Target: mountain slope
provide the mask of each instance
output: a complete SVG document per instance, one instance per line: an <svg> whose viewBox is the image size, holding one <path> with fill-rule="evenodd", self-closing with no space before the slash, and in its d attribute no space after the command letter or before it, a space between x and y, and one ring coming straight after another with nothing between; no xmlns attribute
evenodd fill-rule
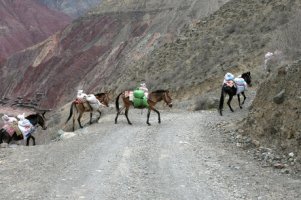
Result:
<svg viewBox="0 0 301 200"><path fill-rule="evenodd" d="M87 12L87 11L96 6L102 2L102 0L57 0L37 0L40 2L50 8L64 13L68 15L73 18L77 18L77 17L81 16Z"/></svg>
<svg viewBox="0 0 301 200"><path fill-rule="evenodd" d="M108 11L106 4L119 1L109 1L103 3L103 7L99 7L88 15L75 21L63 31L53 36L44 42L19 53L14 56L1 66L2 74L1 84L6 88L0 92L0 96L12 98L21 97L28 98L34 98L37 93L44 93L45 97L41 102L40 106L54 108L66 103L74 98L77 89L81 88L88 92L99 91L103 89L116 89L116 85L119 81L119 77L131 68L132 63L142 59L157 47L167 42L171 42L183 25L208 14L219 7L218 1L202 2L194 0L186 1L163 1L167 5L162 8L162 1L153 0L154 4L147 4L145 8L143 1L138 7L135 2L135 9L133 9L123 11L124 5L115 7L118 11ZM133 2L129 1L126 7L130 7ZM121 83L124 85L129 86L129 83Z"/></svg>
<svg viewBox="0 0 301 200"><path fill-rule="evenodd" d="M298 89L301 83L301 60L300 60L288 65L279 66L275 73L266 78L259 88L250 113L243 126L247 133L260 143L256 145L266 146L286 155L293 152L294 156L287 157L287 160L293 158L288 162L294 166L296 163L295 157L298 161L300 171L301 164L300 160L301 156L301 150L300 146L301 142L301 120L300 116L301 110L301 91Z"/></svg>
<svg viewBox="0 0 301 200"><path fill-rule="evenodd" d="M219 88L225 73L230 71L237 75L250 70L256 83L260 82L264 54L270 50L271 43L275 33L289 22L300 8L300 2L283 0L279 1L261 1L233 0L221 7L217 12L205 19L198 21L194 27L186 27L176 41L155 50L149 57L136 65L131 67L131 71L123 75L120 82L126 82L140 76L145 76L151 84L157 87L161 84L163 87L171 89L174 93L174 97L181 100L190 99L198 95L203 96L207 96L213 92L215 96L219 96Z"/></svg>
<svg viewBox="0 0 301 200"><path fill-rule="evenodd" d="M43 6L39 4L34 0L29 0L25 1L21 0L11 1L0 0L0 19L1 17L0 26L0 61L2 61L13 53L26 48L44 40L55 32L61 29L71 22L69 17L56 11L52 11Z"/></svg>

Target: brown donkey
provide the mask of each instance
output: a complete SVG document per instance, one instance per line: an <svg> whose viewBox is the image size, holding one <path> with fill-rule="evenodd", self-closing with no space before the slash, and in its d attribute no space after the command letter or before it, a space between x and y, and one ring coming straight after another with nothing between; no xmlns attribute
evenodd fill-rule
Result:
<svg viewBox="0 0 301 200"><path fill-rule="evenodd" d="M85 112L90 112L90 124L92 124L92 113L95 112L90 105L86 102L74 102L76 101L72 102L70 109L70 113L68 118L65 124L70 120L71 116L73 115L73 131L74 131L75 117L73 114L73 107L76 109L79 114L77 120L80 127L80 128L84 128L83 127L80 120L82 116ZM104 92L106 93L102 93L94 94L95 96L99 101L99 102L107 107L109 107L109 103L110 99L109 96L109 92ZM101 113L100 109L99 109L97 110L96 110L99 114L98 120L100 119Z"/></svg>
<svg viewBox="0 0 301 200"><path fill-rule="evenodd" d="M148 108L147 119L147 124L150 125L149 120L150 114L152 110L156 112L158 115L158 123L161 123L160 113L154 106L159 102L163 100L169 107L172 107L172 100L169 94L169 91L167 90L159 90L152 92L148 95L148 99L147 102L149 106L147 107L139 107L139 109ZM123 92L119 94L116 99L116 104L117 114L115 119L115 123L116 125L117 121L119 115L124 108L125 110L125 115L128 122L128 124L132 125L128 117L128 111L131 105L132 107L134 102L130 101L129 97L125 95L125 92ZM119 99L120 95L122 99L124 104L124 105L120 110L119 106Z"/></svg>

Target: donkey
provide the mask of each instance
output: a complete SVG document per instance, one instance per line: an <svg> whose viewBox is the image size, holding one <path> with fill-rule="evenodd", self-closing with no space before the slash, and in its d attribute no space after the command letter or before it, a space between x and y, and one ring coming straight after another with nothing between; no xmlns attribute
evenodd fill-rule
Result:
<svg viewBox="0 0 301 200"><path fill-rule="evenodd" d="M228 94L229 96L227 103L231 111L234 112L233 108L231 107L231 103L233 96L237 95L238 99L239 106L242 110L242 106L240 105L243 105L246 99L245 92L244 94L245 88L242 89L244 90L238 91L238 87L234 81L232 86L225 83L223 85L221 90L221 94L219 106L219 109L218 109L221 116L222 116L223 105L224 103L225 94ZM243 78L247 84L248 86L252 86L251 81L251 74L250 72L246 72L241 75L241 78ZM241 104L240 99L240 94L242 94L244 98L243 102Z"/></svg>
<svg viewBox="0 0 301 200"><path fill-rule="evenodd" d="M24 118L28 119L33 126L41 126L43 130L46 130L47 128L44 114L46 113L41 114L37 113L38 114L32 114ZM12 133L14 134L10 134L3 128L1 129L0 130L0 144L3 143L3 140L6 139L8 144L13 140L17 141L20 140L24 139L22 134L18 136L16 132ZM32 136L32 131L28 137L27 136L26 142L26 146L29 146L30 139L34 140L33 141L33 147L35 144L35 138L36 137Z"/></svg>
<svg viewBox="0 0 301 200"><path fill-rule="evenodd" d="M73 109L76 109L79 114L77 120L80 127L80 128L84 128L83 127L80 120L81 120L82 116L85 112L89 112L90 114L90 124L92 124L92 118L93 112L95 112L92 108L87 102L74 102L76 101L72 102L70 109L70 113L68 118L65 124L69 121L72 116L73 115L73 132L75 129L75 114L74 116L73 113ZM101 93L95 94L95 96L99 101L99 102L107 107L109 107L109 100L110 100L109 96L109 92L104 92L106 93ZM97 120L99 120L101 115L101 111L98 109L99 110L95 110L99 113L99 116Z"/></svg>
<svg viewBox="0 0 301 200"><path fill-rule="evenodd" d="M147 119L147 124L150 125L149 120L150 114L152 110L156 112L158 115L158 123L161 123L160 113L155 107L155 105L159 102L163 100L169 107L172 107L172 100L171 98L168 90L158 90L153 92L152 92L148 95L147 104L148 102L148 107L146 106L142 106L137 109L139 109L148 108ZM129 109L133 104L133 103L134 102L130 101L129 96L126 96L124 91L117 96L115 104L116 104L117 116L116 114L115 123L116 125L118 117L123 109L125 109L125 114L128 124L132 125L128 117L128 113ZM120 110L119 106L119 100L120 96L122 98L124 105Z"/></svg>

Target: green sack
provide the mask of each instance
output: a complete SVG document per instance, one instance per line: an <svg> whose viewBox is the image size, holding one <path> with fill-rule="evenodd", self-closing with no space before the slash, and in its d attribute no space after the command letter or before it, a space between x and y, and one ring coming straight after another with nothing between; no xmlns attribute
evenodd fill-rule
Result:
<svg viewBox="0 0 301 200"><path fill-rule="evenodd" d="M134 90L134 97L137 98L142 99L144 96L144 91L142 90Z"/></svg>
<svg viewBox="0 0 301 200"><path fill-rule="evenodd" d="M147 100L147 98L145 97L141 99L139 98L134 98L133 103L135 108L148 108L149 106Z"/></svg>

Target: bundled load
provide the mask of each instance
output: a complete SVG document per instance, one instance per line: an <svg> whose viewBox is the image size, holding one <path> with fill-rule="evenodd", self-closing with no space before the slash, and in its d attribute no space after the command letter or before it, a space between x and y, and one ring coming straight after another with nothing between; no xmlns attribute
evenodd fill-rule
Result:
<svg viewBox="0 0 301 200"><path fill-rule="evenodd" d="M234 80L234 75L233 74L228 72L228 74L227 72L224 78L224 81L229 81Z"/></svg>
<svg viewBox="0 0 301 200"><path fill-rule="evenodd" d="M146 96L147 99L148 97L148 88L147 88L145 83L141 83L139 89L140 90L142 90L143 91L145 96Z"/></svg>
<svg viewBox="0 0 301 200"><path fill-rule="evenodd" d="M14 117L9 117L9 116L5 114L2 117L3 122L4 120L4 126L2 128L6 130L7 133L11 136L15 133L15 129L18 129L18 120ZM19 130L17 133L22 134Z"/></svg>
<svg viewBox="0 0 301 200"><path fill-rule="evenodd" d="M145 95L144 91L139 89L135 90L134 89L133 96L134 96L133 103L135 108L142 108L147 107L149 106L147 101L147 97Z"/></svg>
<svg viewBox="0 0 301 200"><path fill-rule="evenodd" d="M97 99L95 95L91 94L88 95L83 98L89 103L89 105L93 108L91 109L95 111L98 110L99 110L101 106L105 106L104 105L100 103L98 99Z"/></svg>
<svg viewBox="0 0 301 200"><path fill-rule="evenodd" d="M35 131L35 127L31 124L29 120L25 118L25 113L21 114L23 115L18 115L17 118L19 119L18 123L18 127L21 131L23 135L24 140L26 140L31 134L32 133Z"/></svg>
<svg viewBox="0 0 301 200"><path fill-rule="evenodd" d="M244 91L247 90L247 84L245 80L243 78L237 77L238 78L234 78L234 81L237 87L237 92L235 93L239 94Z"/></svg>
<svg viewBox="0 0 301 200"><path fill-rule="evenodd" d="M230 87L233 87L235 84L234 79L234 75L233 74L228 72L224 77L223 85L224 84L225 84Z"/></svg>
<svg viewBox="0 0 301 200"><path fill-rule="evenodd" d="M83 90L78 90L77 95L77 99L76 97L75 103L83 103L84 107L86 107L86 109L95 111L100 109L101 106L105 106L104 105L100 103L100 102L96 97L94 94L89 94L83 93Z"/></svg>
<svg viewBox="0 0 301 200"><path fill-rule="evenodd" d="M85 101L85 99L84 98L88 95L84 93L83 94L83 90L78 90L77 94L76 101L78 101L78 103L81 103Z"/></svg>
<svg viewBox="0 0 301 200"><path fill-rule="evenodd" d="M230 87L234 87L233 86L237 88L237 94L239 94L244 91L247 90L247 85L246 81L242 78L241 77L237 77L235 78L233 74L228 72L224 77L223 85L224 84L225 84Z"/></svg>

